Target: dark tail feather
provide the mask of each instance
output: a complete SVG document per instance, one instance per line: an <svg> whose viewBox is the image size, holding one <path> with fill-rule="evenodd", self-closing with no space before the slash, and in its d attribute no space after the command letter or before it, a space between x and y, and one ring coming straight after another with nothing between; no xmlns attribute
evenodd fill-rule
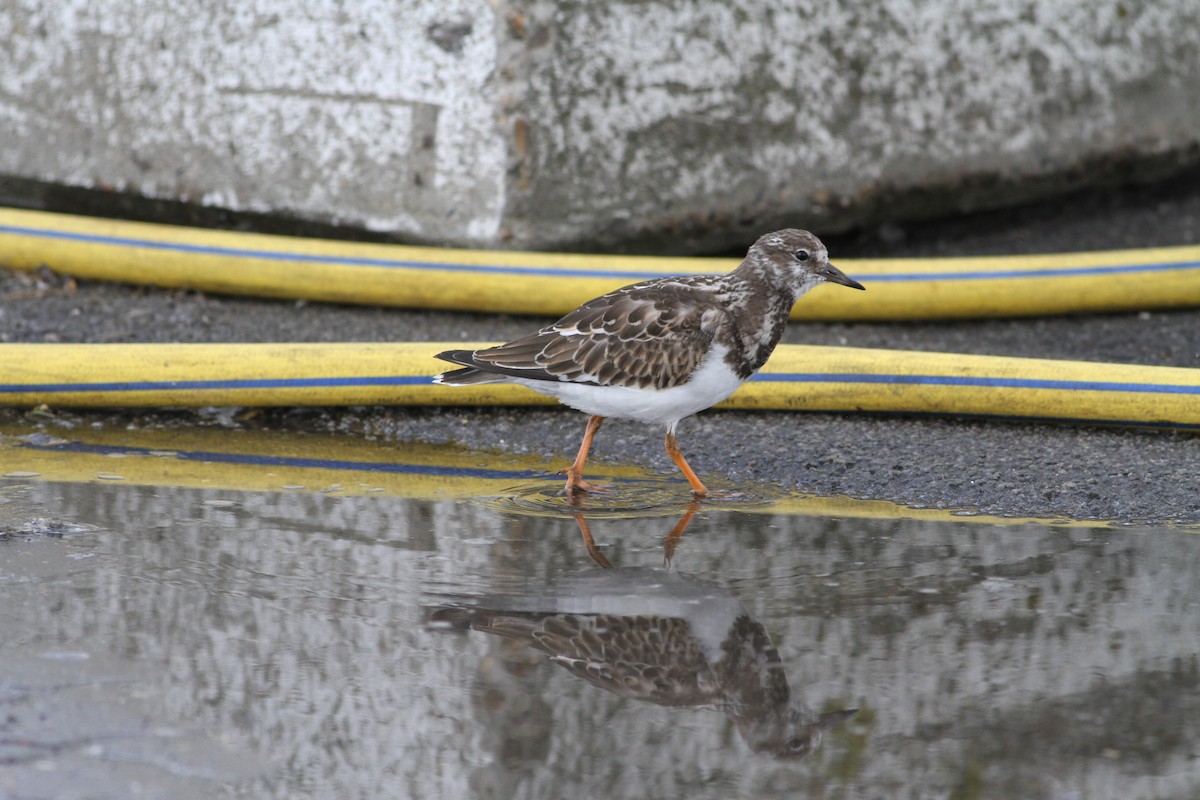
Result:
<svg viewBox="0 0 1200 800"><path fill-rule="evenodd" d="M476 630L520 641L530 642L532 635L544 614L535 613L523 614L519 612L508 613L467 606L450 606L426 608L426 624L431 627L457 631Z"/></svg>
<svg viewBox="0 0 1200 800"><path fill-rule="evenodd" d="M451 385L469 385L496 382L499 380L497 376L483 371L474 367L474 351L466 350L451 350L436 354L436 358L456 364L463 365L464 368L445 372L435 377L434 382L438 384Z"/></svg>
<svg viewBox="0 0 1200 800"><path fill-rule="evenodd" d="M503 376L499 376L471 367L467 367L440 374L434 378L434 382L438 384L459 386L499 382L503 380Z"/></svg>
<svg viewBox="0 0 1200 800"><path fill-rule="evenodd" d="M435 358L459 365L464 366L475 366L475 351L467 350L448 350L440 353L436 354Z"/></svg>

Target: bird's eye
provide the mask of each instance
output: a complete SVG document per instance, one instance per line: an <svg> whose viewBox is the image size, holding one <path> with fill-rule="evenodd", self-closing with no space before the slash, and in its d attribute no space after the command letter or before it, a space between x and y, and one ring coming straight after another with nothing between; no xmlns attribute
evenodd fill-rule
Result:
<svg viewBox="0 0 1200 800"><path fill-rule="evenodd" d="M794 252L794 257L799 261L803 262L809 260L809 252L803 249Z"/></svg>

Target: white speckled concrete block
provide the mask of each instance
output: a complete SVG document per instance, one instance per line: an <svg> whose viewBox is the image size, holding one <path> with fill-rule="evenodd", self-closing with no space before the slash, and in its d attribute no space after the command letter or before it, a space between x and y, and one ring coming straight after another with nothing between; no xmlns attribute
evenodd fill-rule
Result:
<svg viewBox="0 0 1200 800"><path fill-rule="evenodd" d="M0 175L361 226L420 241L507 247L639 246L679 250L743 243L764 229L790 223L827 231L857 223L1001 204L1152 164L1169 166L1200 159L1200 5L1193 0L1095 2L1091 0L811 2L778 4L755 0L651 0L601 3L584 0L366 0L362 2L254 0L225 4L196 0L0 0Z"/></svg>

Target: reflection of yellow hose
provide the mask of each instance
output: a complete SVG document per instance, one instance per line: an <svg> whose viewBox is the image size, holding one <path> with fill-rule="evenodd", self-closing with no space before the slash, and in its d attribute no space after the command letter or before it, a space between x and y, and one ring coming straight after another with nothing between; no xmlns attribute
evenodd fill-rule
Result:
<svg viewBox="0 0 1200 800"><path fill-rule="evenodd" d="M197 428L178 430L71 430L62 438L0 426L0 479L13 480L122 483L126 485L177 487L246 492L280 491L344 495L375 495L433 500L519 496L544 484L549 497L561 490L562 480L555 466L531 457L489 456L482 466L480 453L455 447L371 442L353 438L244 430L232 437L225 429ZM730 501L726 507L743 512L849 518L894 518L1015 525L1032 520L961 514L946 509L910 509L885 501L794 495L753 503ZM663 486L665 499L692 495L675 475L665 478L640 470L596 463L591 469L595 476L633 486L650 483ZM571 510L565 501L550 501L535 513L544 516L568 516ZM686 502L677 507L665 505L657 513L682 513ZM1068 522L1057 518L1053 524L1095 526L1095 522ZM526 506L505 506L509 513L530 513ZM705 502L707 508L722 508L721 500Z"/></svg>
<svg viewBox="0 0 1200 800"><path fill-rule="evenodd" d="M69 431L61 438L11 428L0 428L0 475L59 482L122 481L128 484L247 491L292 491L302 493L368 494L433 499L496 495L524 482L551 477L556 489L561 481L546 462L505 456L490 456L488 466L480 466L480 453L456 447L368 442L352 437L242 430L232 437L227 430L209 428ZM646 477L640 470L598 467L597 471L610 480Z"/></svg>
<svg viewBox="0 0 1200 800"><path fill-rule="evenodd" d="M238 294L417 307L558 315L599 294L643 278L675 274L725 272L735 264L729 259L623 257L444 249L291 238L107 220L0 208L0 265L27 270L44 266L80 277ZM848 292L836 287L820 287L794 309L797 318L833 320L966 318L1194 306L1200 304L1200 247L1183 247L1054 255L908 260L835 260L845 271L868 286L868 293Z"/></svg>
<svg viewBox="0 0 1200 800"><path fill-rule="evenodd" d="M345 344L0 344L0 402L11 405L104 406L312 405L402 404L419 405L518 405L554 402L516 385L432 386L430 377L447 366L432 356L445 348L483 346L463 343ZM1176 368L846 348L781 345L761 373L739 390L723 407L820 411L860 411L1034 418L1115 424L1200 427L1200 370Z"/></svg>

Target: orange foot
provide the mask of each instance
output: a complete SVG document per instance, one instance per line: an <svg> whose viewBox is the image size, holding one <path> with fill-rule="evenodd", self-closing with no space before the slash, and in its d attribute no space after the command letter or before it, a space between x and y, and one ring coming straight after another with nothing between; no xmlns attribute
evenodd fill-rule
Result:
<svg viewBox="0 0 1200 800"><path fill-rule="evenodd" d="M585 480L581 474L575 472L568 468L560 471L560 474L567 474L566 487L566 492L569 497L582 493L597 493L601 494L611 491L608 487L599 484L595 484Z"/></svg>

